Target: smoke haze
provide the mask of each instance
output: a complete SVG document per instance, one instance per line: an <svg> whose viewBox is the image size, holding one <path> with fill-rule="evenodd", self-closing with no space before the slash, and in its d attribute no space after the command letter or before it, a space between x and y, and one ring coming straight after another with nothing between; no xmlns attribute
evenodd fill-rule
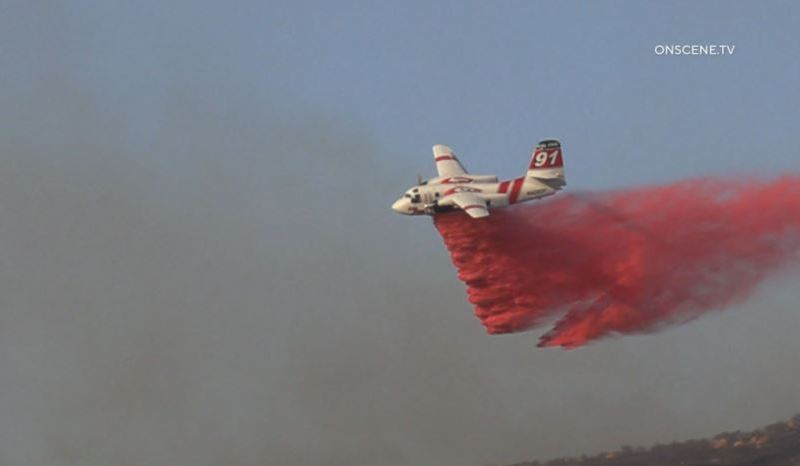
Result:
<svg viewBox="0 0 800 466"><path fill-rule="evenodd" d="M437 141L470 148L470 159L495 168L503 161L481 156L479 140L491 141L477 110L451 113L474 141L448 134L427 98L397 90L432 82L451 87L458 75L443 66L380 66L374 61L393 56L402 64L436 49L424 45L391 52L421 34L386 32L397 24L419 26L391 10L376 19L367 6L271 8L279 2L239 2L59 2L20 0L0 4L0 465L172 465L474 465L497 464L697 437L767 424L797 411L800 399L795 275L781 275L762 284L747 304L656 335L606 340L581 351L537 351L529 335L487 337L476 321L431 220L398 216L388 206L412 182L417 169L431 167L430 145ZM565 129L564 140L598 142L598 131L575 113L551 122ZM764 121L781 105L759 94L746 113ZM504 104L527 101L515 93L493 110L498 114L524 114ZM506 125L495 141L515 133L527 143L535 137ZM346 41L348 31L376 30L374 38ZM385 118L403 135L388 137L377 124ZM450 37L453 49L465 50L462 29ZM450 8L429 16L441 31ZM509 166L524 167L527 155L508 156ZM374 119L357 112L359 103L382 114ZM507 51L508 41L475 39ZM393 85L392 76L410 76L408 87ZM360 43L378 44L374 54L361 54ZM576 93L581 109L596 92ZM588 159L574 165L588 172L597 166ZM465 100L463 88L453 87L453 102ZM429 120L398 108L402 100ZM468 58L492 58L472 47ZM299 92L281 76L307 85ZM770 87L779 72L758 79ZM385 106L362 103L377 94ZM308 66L322 63L324 72L310 73ZM342 96L347 106L322 97Z"/></svg>

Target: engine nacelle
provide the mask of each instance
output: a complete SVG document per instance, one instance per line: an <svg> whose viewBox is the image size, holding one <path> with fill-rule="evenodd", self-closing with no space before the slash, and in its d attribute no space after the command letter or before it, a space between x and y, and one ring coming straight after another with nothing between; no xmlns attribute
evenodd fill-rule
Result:
<svg viewBox="0 0 800 466"><path fill-rule="evenodd" d="M498 182L498 177L495 175L477 175L475 176L468 176L476 183L494 183Z"/></svg>
<svg viewBox="0 0 800 466"><path fill-rule="evenodd" d="M446 177L439 177L433 178L422 184L447 184L470 183L497 183L499 178L495 175L471 175L466 174L462 175Z"/></svg>

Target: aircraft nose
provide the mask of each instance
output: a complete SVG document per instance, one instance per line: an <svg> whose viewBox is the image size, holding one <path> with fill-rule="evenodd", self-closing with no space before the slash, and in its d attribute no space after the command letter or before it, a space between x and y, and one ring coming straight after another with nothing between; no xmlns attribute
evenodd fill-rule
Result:
<svg viewBox="0 0 800 466"><path fill-rule="evenodd" d="M401 197L393 203L392 208L395 211L399 213L407 213L407 210L405 201L406 199Z"/></svg>

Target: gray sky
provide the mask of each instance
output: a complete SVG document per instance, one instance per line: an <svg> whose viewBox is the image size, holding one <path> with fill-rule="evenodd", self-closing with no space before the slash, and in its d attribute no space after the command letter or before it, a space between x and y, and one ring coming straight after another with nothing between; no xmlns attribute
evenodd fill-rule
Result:
<svg viewBox="0 0 800 466"><path fill-rule="evenodd" d="M797 273L790 270L770 281L746 304L655 335L608 339L576 351L535 349L537 333L485 336L430 220L397 216L388 207L419 171L432 174L431 144L451 144L471 171L517 176L538 139L558 136L564 144L571 189L604 189L711 174L771 175L800 169L796 128L800 77L799 8L792 2L497 2L378 5L371 3L238 2L233 6L207 2L55 2L0 1L0 418L0 463L12 465L249 465L368 464L461 465L498 464L687 438L758 426L799 412ZM652 51L660 43L725 43L737 46L731 57L662 57Z"/></svg>

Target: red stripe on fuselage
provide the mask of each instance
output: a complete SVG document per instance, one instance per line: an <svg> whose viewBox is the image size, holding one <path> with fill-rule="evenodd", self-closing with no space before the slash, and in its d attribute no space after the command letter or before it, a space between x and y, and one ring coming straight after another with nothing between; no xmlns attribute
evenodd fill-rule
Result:
<svg viewBox="0 0 800 466"><path fill-rule="evenodd" d="M498 191L500 193L506 193L508 190L509 185L511 181L504 181L499 184Z"/></svg>
<svg viewBox="0 0 800 466"><path fill-rule="evenodd" d="M435 158L435 162L443 161L448 160L456 160L454 156L450 155L444 155Z"/></svg>
<svg viewBox="0 0 800 466"><path fill-rule="evenodd" d="M518 178L513 181L513 184L509 198L509 203L512 204L517 202L522 185L524 181L524 178Z"/></svg>

